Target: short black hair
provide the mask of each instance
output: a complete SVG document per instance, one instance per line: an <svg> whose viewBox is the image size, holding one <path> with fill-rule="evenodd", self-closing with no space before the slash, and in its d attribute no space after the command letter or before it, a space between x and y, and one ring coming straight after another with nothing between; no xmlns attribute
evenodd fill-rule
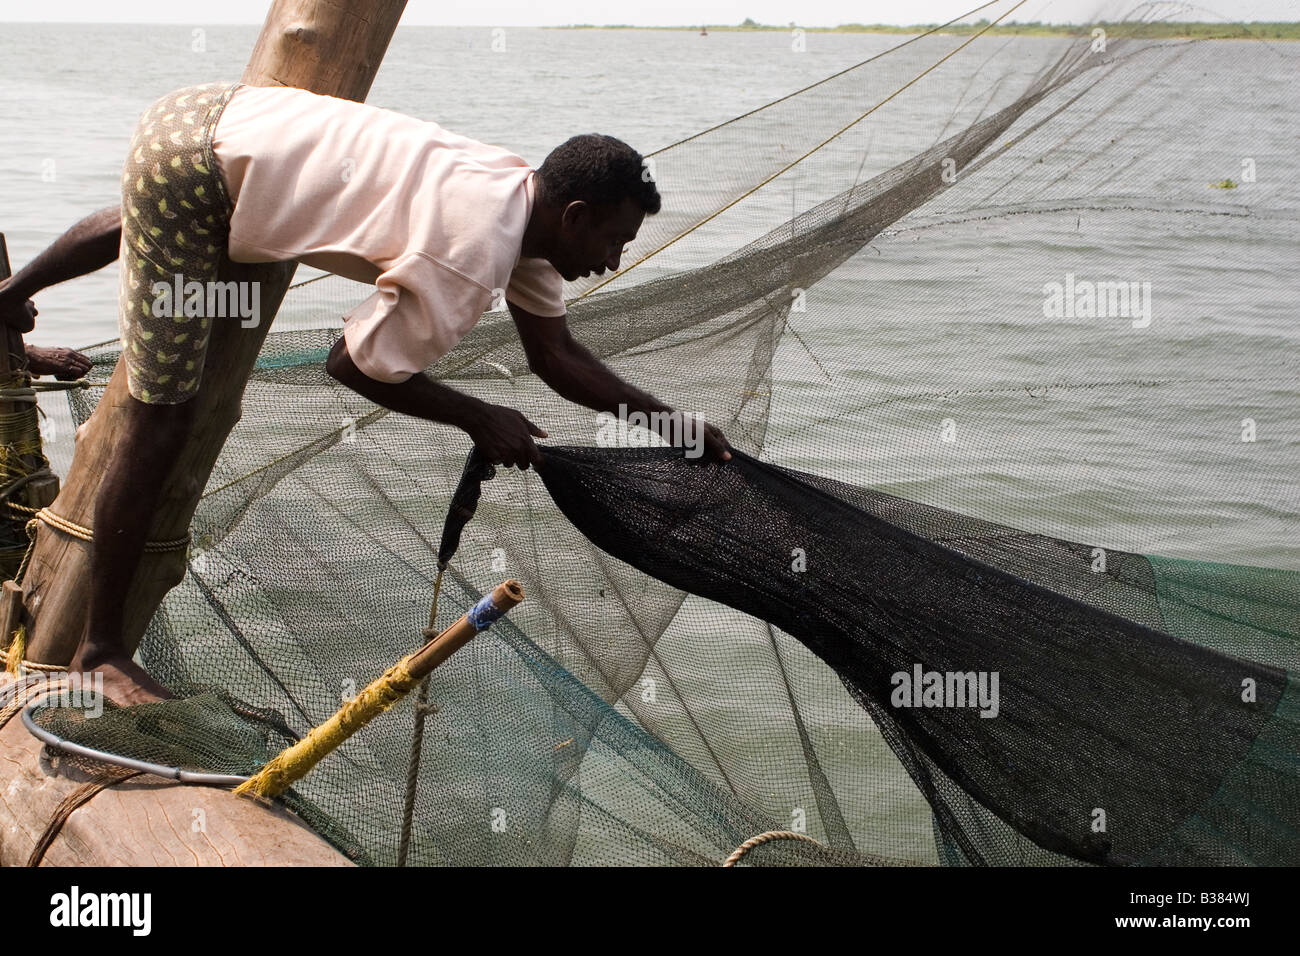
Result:
<svg viewBox="0 0 1300 956"><path fill-rule="evenodd" d="M582 134L570 138L551 152L537 171L540 195L545 201L563 206L578 199L593 204L618 204L625 198L632 198L648 214L656 214L661 206L661 198L643 156L623 141L611 136L600 134Z"/></svg>

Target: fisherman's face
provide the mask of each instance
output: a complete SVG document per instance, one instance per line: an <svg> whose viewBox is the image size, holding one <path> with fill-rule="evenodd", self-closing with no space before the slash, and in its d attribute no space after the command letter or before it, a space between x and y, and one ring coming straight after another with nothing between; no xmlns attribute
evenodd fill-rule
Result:
<svg viewBox="0 0 1300 956"><path fill-rule="evenodd" d="M638 202L627 197L619 204L592 205L582 201L574 201L566 207L561 217L558 249L551 262L565 280L572 281L591 275L604 275L606 271L617 272L624 247L635 239L645 215Z"/></svg>

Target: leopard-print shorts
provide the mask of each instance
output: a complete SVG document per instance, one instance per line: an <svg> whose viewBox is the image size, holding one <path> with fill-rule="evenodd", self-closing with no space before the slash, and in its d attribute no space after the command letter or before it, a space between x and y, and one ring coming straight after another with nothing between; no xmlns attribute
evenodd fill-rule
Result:
<svg viewBox="0 0 1300 956"><path fill-rule="evenodd" d="M184 295L188 283L199 282L205 290L216 282L218 267L225 253L232 207L212 150L213 132L225 106L240 84L216 83L183 88L162 97L144 112L134 133L122 179L122 235L120 253L119 328L131 396L149 404L181 404L198 392L213 315L206 314L210 296Z"/></svg>

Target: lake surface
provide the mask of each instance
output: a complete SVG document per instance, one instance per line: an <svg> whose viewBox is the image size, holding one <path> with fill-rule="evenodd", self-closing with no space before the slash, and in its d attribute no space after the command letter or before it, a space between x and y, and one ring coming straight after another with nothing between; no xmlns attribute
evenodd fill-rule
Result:
<svg viewBox="0 0 1300 956"><path fill-rule="evenodd" d="M991 195L923 207L820 283L778 351L768 455L784 462L1027 528L1135 550L1282 567L1300 567L1300 541L1294 520L1300 447L1300 399L1295 384L1299 160L1294 149L1297 45L1224 41L1197 46L1200 63L1153 74L1119 109L1113 93L1105 110L1083 98L1070 110L1084 130L1110 123L1119 146L1098 160L1069 152L1079 138L1038 147L1061 180L1036 207L1015 190L1024 169L991 165L967 184ZM891 36L810 34L798 55L786 34L576 30L402 28L380 71L369 100L513 149L536 165L560 141L576 131L607 131L649 153L899 44ZM121 158L138 113L159 94L186 83L237 77L257 34L255 27L4 25L0 30L0 224L18 266L85 213L115 202ZM903 160L938 137L934 117L957 110L941 90L922 88L863 135L854 130L832 145L833 161L801 168L759 193L749 219L737 214L701 234L682 261L651 262L626 280L704 263L772 225L772 216L843 189L850 168L862 179ZM1067 275L1154 281L1157 336L1144 345L1119 321L1108 339L1095 338L1096 321L1041 321L1042 286ZM116 336L113 268L42 294L37 343L83 345ZM980 411L970 441L946 447L932 439L958 391L1013 392L1024 396ZM1055 39L998 40L983 76L1013 82ZM938 47L919 45L864 76L867 100L930 64ZM1189 382L1177 396L1135 386L1048 391L1073 375L1074 383L1175 379ZM1259 180L1234 190L1211 190L1209 183L1241 175L1241 156L1255 157ZM1112 170L1113 179L1070 181L1086 160ZM1240 441L1244 419L1257 420L1258 441ZM815 107L832 115L839 93L830 91ZM55 464L69 451L55 429ZM961 91L969 101L993 84Z"/></svg>

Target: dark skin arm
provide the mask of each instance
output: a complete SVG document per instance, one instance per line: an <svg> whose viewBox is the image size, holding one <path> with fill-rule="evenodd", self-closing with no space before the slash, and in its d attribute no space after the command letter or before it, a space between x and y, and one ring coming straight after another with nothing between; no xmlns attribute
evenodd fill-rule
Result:
<svg viewBox="0 0 1300 956"><path fill-rule="evenodd" d="M532 437L547 437L546 433L514 409L486 403L436 382L423 374L417 374L402 383L383 383L368 377L355 364L347 349L345 339L340 337L333 347L327 360L327 371L333 378L369 400L394 411L431 421L452 425L466 432L490 463L523 469L541 464L541 456Z"/></svg>
<svg viewBox="0 0 1300 956"><path fill-rule="evenodd" d="M368 377L356 366L341 336L327 358L327 371L336 380L379 405L412 416L456 426L467 433L489 462L522 468L541 465L541 455L532 438L548 435L516 410L483 402L418 374L401 383L382 383ZM564 317L546 318L509 305L520 332L530 369L564 398L595 410L616 412L620 405L645 414L671 412L672 408L619 378L570 335ZM706 457L727 461L731 456L725 437L715 428L706 424L703 437Z"/></svg>
<svg viewBox="0 0 1300 956"><path fill-rule="evenodd" d="M103 268L117 258L121 235L120 207L112 206L92 214L73 226L11 278L0 282L0 320L24 333L32 330L37 312L30 298L47 287Z"/></svg>
<svg viewBox="0 0 1300 956"><path fill-rule="evenodd" d="M647 415L674 412L671 407L620 378L571 335L565 317L539 317L511 303L509 307L523 344L530 369L563 398L597 411L617 413L621 404L630 412L641 412ZM704 459L725 461L731 458L729 446L723 433L712 425L703 424Z"/></svg>

